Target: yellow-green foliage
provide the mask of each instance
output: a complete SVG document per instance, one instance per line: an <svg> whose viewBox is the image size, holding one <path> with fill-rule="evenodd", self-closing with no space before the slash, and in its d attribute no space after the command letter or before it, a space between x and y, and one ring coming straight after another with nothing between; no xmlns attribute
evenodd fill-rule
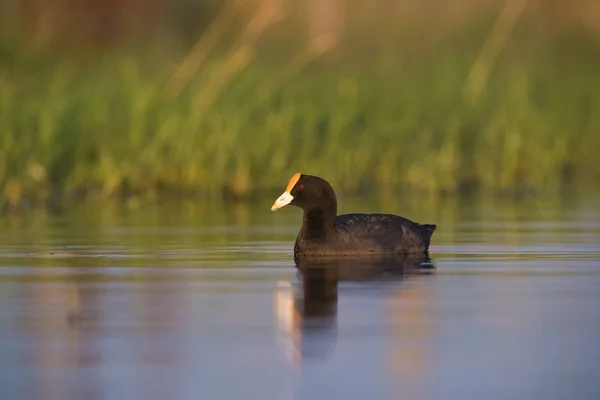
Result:
<svg viewBox="0 0 600 400"><path fill-rule="evenodd" d="M337 183L340 191L355 192L374 190L392 191L402 187L434 193L470 188L501 190L528 189L556 190L572 179L587 185L599 180L598 155L600 148L600 55L597 42L571 31L544 38L516 31L491 65L481 93L474 98L464 97L469 75L492 26L479 23L462 28L444 38L436 36L421 38L406 26L380 43L364 43L351 35L331 52L315 50L304 52L276 40L277 32L250 43L240 39L210 52L201 67L177 81L185 55L164 49L154 49L153 54L107 51L88 60L33 52L25 43L3 42L0 53L0 190L2 202L15 204L25 198L44 199L57 195L152 193L163 191L191 192L212 196L247 196L267 188L281 187L292 173L299 171L320 175Z"/></svg>

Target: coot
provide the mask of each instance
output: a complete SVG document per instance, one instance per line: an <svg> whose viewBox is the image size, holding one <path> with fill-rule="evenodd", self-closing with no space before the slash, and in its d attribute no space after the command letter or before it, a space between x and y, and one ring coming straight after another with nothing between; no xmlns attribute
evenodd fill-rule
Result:
<svg viewBox="0 0 600 400"><path fill-rule="evenodd" d="M337 215L337 201L334 191L328 182L318 177L296 173L291 178L284 193L275 201L270 210L274 211L289 204L295 205L303 210L303 222L294 247L294 256L336 255L404 254L427 253L432 235L437 226L430 224L419 224L402 217L390 214L351 214Z"/></svg>

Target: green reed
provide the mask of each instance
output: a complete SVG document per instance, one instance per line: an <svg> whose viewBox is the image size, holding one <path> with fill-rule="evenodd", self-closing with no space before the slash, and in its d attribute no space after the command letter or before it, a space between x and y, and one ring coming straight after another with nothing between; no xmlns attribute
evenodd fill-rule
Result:
<svg viewBox="0 0 600 400"><path fill-rule="evenodd" d="M468 73L485 37L485 33L474 38L461 36L442 43L386 40L375 51L370 44L342 43L340 49L327 54L288 52L285 47L270 46L265 56L256 43L235 42L228 51L215 51L176 91L171 89L180 56L169 54L170 58L113 52L86 62L56 55L42 56L24 46L4 47L0 71L0 186L3 203L17 204L24 199L45 200L56 197L133 195L153 196L167 191L212 197L232 196L245 198L266 189L282 188L293 172L316 174L331 180L339 191L350 193L373 192L392 193L401 189L436 194L465 190L560 190L566 183L595 184L600 177L597 162L600 139L600 56L595 42L567 35L554 40L513 41L495 63L478 99L466 100L464 93Z"/></svg>

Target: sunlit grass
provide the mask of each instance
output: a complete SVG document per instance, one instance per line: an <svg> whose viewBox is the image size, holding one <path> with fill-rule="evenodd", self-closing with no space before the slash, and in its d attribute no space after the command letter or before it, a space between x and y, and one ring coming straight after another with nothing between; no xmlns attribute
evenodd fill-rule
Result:
<svg viewBox="0 0 600 400"><path fill-rule="evenodd" d="M412 190L435 195L464 189L495 190L558 190L566 183L595 184L599 178L596 155L600 149L600 57L594 44L573 46L566 39L560 48L544 41L509 48L497 62L476 102L464 101L464 84L482 41L461 39L460 46L440 49L439 44L423 44L413 59L406 59L421 43L398 43L398 54L390 54L391 42L380 46L386 50L367 63L358 47L343 47L334 58L308 51L268 61L255 53L255 45L245 40L232 44L230 51L216 52L204 60L203 66L172 86L181 64L128 54L109 54L85 65L62 57L36 57L19 48L12 50L13 58L0 64L0 187L3 203L17 204L24 199L44 200L57 196L110 196L128 194L151 196L164 191L190 193L216 198L224 196L247 197L266 189L284 187L288 176L297 171L320 175L335 183L338 191L355 192Z"/></svg>

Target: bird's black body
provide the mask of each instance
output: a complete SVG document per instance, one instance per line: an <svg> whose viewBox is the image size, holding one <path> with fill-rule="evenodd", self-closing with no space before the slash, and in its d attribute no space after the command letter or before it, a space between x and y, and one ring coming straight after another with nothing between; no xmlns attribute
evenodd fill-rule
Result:
<svg viewBox="0 0 600 400"><path fill-rule="evenodd" d="M411 221L405 218L390 214L345 214L336 216L334 230L329 234L322 236L311 235L303 226L296 240L294 251L294 256L311 255L329 255L403 254L426 253L429 247L431 235L435 229L435 225L422 225Z"/></svg>
<svg viewBox="0 0 600 400"><path fill-rule="evenodd" d="M293 199L288 202L303 209L303 222L294 247L294 253L296 257L320 255L370 255L427 253L430 243L430 239L436 227L435 225L419 224L402 217L390 214L351 214L337 215L337 201L334 191L326 181L314 176L296 174L290 181L286 193ZM279 208L275 202L274 207Z"/></svg>

